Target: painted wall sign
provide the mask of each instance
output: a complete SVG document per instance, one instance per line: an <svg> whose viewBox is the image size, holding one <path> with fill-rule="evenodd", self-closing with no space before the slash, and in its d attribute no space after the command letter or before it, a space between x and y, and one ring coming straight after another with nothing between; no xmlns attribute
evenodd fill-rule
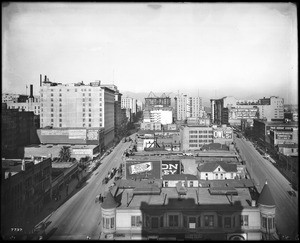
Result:
<svg viewBox="0 0 300 243"><path fill-rule="evenodd" d="M180 161L162 161L161 167L162 173L162 175L176 174L180 174Z"/></svg>

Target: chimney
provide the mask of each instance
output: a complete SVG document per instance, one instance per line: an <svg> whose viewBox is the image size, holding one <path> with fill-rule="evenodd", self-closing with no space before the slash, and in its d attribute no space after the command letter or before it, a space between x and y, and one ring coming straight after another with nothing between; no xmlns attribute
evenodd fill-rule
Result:
<svg viewBox="0 0 300 243"><path fill-rule="evenodd" d="M30 84L30 94L29 98L34 98L33 95L33 86L34 85Z"/></svg>
<svg viewBox="0 0 300 243"><path fill-rule="evenodd" d="M40 86L42 86L42 74L40 74Z"/></svg>
<svg viewBox="0 0 300 243"><path fill-rule="evenodd" d="M47 76L45 74L44 82L48 81L47 80Z"/></svg>
<svg viewBox="0 0 300 243"><path fill-rule="evenodd" d="M256 206L256 200L252 200L251 202L251 206L254 207Z"/></svg>
<svg viewBox="0 0 300 243"><path fill-rule="evenodd" d="M23 159L22 161L21 170L24 171L25 171L25 160Z"/></svg>

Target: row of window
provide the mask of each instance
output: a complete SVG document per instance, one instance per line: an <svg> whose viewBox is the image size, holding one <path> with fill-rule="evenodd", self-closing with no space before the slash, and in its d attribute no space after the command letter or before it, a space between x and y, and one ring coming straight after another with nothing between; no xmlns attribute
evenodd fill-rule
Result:
<svg viewBox="0 0 300 243"><path fill-rule="evenodd" d="M212 133L211 135L190 135L190 138L199 138L197 137L202 138L212 138L213 137Z"/></svg>
<svg viewBox="0 0 300 243"><path fill-rule="evenodd" d="M204 133L213 133L213 131L211 130L191 130L190 129L189 134L194 134L201 133L199 134Z"/></svg>
<svg viewBox="0 0 300 243"><path fill-rule="evenodd" d="M199 142L200 143L204 143L208 142L212 143L214 141L211 139L197 139L199 140L195 139L197 140L189 140L189 143L198 143ZM191 145L193 144L189 144Z"/></svg>
<svg viewBox="0 0 300 243"><path fill-rule="evenodd" d="M201 220L201 216L182 216L183 221L181 225L179 214L175 215L168 215L167 225L164 224L164 220L163 216L146 216L146 219L143 224L142 216L131 216L131 227L142 227L143 225L147 227L153 228L153 229L161 227L161 228L166 227L180 227L182 226L188 228L196 228L206 227L210 228L214 227L233 228L237 226L243 226L245 227L249 226L249 215L239 215L239 224L240 225L236 224L236 217L217 215L204 215L202 223ZM217 225L216 223L217 220Z"/></svg>

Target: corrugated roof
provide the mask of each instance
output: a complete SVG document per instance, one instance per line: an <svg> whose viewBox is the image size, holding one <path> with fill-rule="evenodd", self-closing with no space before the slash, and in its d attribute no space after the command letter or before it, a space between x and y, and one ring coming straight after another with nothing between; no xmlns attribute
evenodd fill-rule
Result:
<svg viewBox="0 0 300 243"><path fill-rule="evenodd" d="M106 194L106 198L104 200L103 204L100 206L104 209L112 209L117 207L117 204L115 200L110 191Z"/></svg>
<svg viewBox="0 0 300 243"><path fill-rule="evenodd" d="M275 206L275 202L269 187L267 183L267 181L264 186L258 199L257 203L263 205Z"/></svg>
<svg viewBox="0 0 300 243"><path fill-rule="evenodd" d="M198 169L201 172L212 172L219 166L221 166L224 171L229 172L237 172L237 165L235 164L228 163L221 161L213 161L211 162L207 162L199 166Z"/></svg>

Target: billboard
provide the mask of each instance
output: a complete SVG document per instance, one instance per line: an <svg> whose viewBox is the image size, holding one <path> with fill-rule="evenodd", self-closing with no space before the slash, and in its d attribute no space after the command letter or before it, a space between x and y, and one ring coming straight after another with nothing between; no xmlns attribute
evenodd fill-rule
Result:
<svg viewBox="0 0 300 243"><path fill-rule="evenodd" d="M152 178L160 179L161 177L161 165L160 161L126 161L125 164L125 169L126 179L154 179Z"/></svg>
<svg viewBox="0 0 300 243"><path fill-rule="evenodd" d="M230 139L234 138L232 136L232 130L224 129L214 129L213 132L213 138L215 138L215 139L217 138Z"/></svg>
<svg viewBox="0 0 300 243"><path fill-rule="evenodd" d="M176 174L180 174L181 172L181 164L179 160L174 161L168 160L163 161L165 160L163 160L161 164L162 175Z"/></svg>
<svg viewBox="0 0 300 243"><path fill-rule="evenodd" d="M98 141L99 139L98 130L87 130L87 140L96 140Z"/></svg>
<svg viewBox="0 0 300 243"><path fill-rule="evenodd" d="M86 140L86 130L84 129L80 129L75 130L68 130L69 132L69 139L81 139Z"/></svg>
<svg viewBox="0 0 300 243"><path fill-rule="evenodd" d="M276 139L283 140L292 140L293 138L292 134L288 133L276 133Z"/></svg>
<svg viewBox="0 0 300 243"><path fill-rule="evenodd" d="M63 130L47 129L48 130L41 129L40 132L41 130L41 135L44 136L66 136L68 135L68 131L67 130Z"/></svg>

